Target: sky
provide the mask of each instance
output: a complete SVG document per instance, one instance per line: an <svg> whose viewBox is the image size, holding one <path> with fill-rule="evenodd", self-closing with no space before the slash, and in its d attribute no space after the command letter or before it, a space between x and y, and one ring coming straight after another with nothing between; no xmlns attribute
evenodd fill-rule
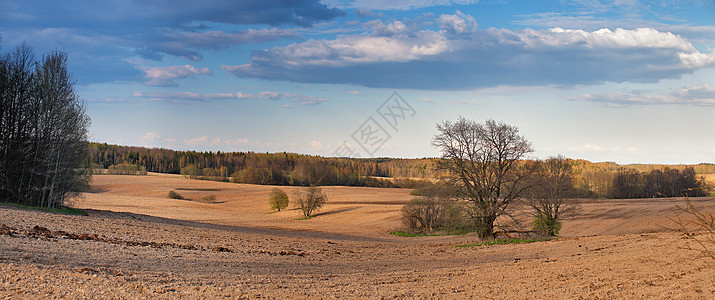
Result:
<svg viewBox="0 0 715 300"><path fill-rule="evenodd" d="M402 1L354 0L212 0L198 1L176 0L68 0L62 1L0 0L0 51L7 52L25 40L39 56L51 50L66 51L78 94L86 103L87 114L91 117L90 140L114 144L203 151L289 152L327 156L420 158L441 155L431 144L438 123L462 117L480 122L491 119L515 126L534 145L533 159L559 155L598 162L687 164L715 163L715 0L663 1L616 0L612 1L406 0Z"/></svg>

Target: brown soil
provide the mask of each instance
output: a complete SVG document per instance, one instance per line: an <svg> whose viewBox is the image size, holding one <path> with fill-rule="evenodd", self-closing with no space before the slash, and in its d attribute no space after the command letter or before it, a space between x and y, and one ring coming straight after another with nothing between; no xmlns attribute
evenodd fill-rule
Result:
<svg viewBox="0 0 715 300"><path fill-rule="evenodd" d="M564 221L561 238L547 242L469 247L461 248L454 245L477 242L473 235L404 238L390 235L390 231L402 229L399 219L401 205L410 199L409 190L338 187L325 187L330 201L315 218L300 220L298 210L288 210L272 213L267 202L271 187L189 180L174 176L103 176L94 177L94 191L75 203L75 207L87 210L88 217L33 211L0 205L0 298L224 298L581 298L680 298L713 299L715 295L715 261L687 248L697 246L680 234L666 228L676 226L667 218L674 216L673 203L666 199L616 200L582 200L578 212ZM715 198L702 198L694 201L697 206L715 213ZM189 200L169 199L167 194L174 189ZM200 200L207 195L216 195L216 203L204 203ZM282 187L289 195L298 188Z"/></svg>

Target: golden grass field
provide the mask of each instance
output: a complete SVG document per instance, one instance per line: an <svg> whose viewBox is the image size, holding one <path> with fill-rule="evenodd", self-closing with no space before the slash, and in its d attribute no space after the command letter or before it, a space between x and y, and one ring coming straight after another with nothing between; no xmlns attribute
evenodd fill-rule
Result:
<svg viewBox="0 0 715 300"><path fill-rule="evenodd" d="M561 237L550 241L521 244L482 246L461 248L454 246L478 242L473 234L459 236L395 237L388 232L402 229L400 208L411 199L410 190L355 187L323 187L330 200L314 219L302 220L296 209L271 212L267 198L273 187L192 180L178 176L151 174L147 176L94 176L92 190L74 203L75 207L86 210L89 216L71 216L0 206L0 229L6 228L6 234L0 234L0 298L183 298L194 299L217 298L493 298L497 299L610 298L674 298L713 299L715 295L715 260L701 255L696 245L673 229L676 212L670 199L581 199L577 212L564 220ZM704 211L715 213L715 197L692 199ZM168 199L170 190L178 192L188 200ZM216 195L216 203L204 203L199 200L208 195ZM281 187L290 195L298 187Z"/></svg>

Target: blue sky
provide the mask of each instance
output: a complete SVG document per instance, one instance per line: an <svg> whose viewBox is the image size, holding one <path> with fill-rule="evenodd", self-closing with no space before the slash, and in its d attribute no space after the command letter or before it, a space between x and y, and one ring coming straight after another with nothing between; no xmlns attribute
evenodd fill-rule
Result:
<svg viewBox="0 0 715 300"><path fill-rule="evenodd" d="M0 0L0 44L5 52L24 40L34 47L38 55L54 48L67 52L79 95L87 102L87 111L92 119L91 140L116 144L212 151L292 152L322 155L412 157L432 157L440 155L430 144L438 122L464 117L481 122L489 118L515 125L535 146L534 158L560 154L573 158L624 163L715 163L715 1L520 1L420 0L398 1L357 0L131 1L16 1Z"/></svg>

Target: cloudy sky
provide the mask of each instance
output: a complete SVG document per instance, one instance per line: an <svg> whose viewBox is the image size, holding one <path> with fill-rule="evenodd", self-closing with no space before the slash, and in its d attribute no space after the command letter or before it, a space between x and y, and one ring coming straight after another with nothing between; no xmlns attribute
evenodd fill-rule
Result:
<svg viewBox="0 0 715 300"><path fill-rule="evenodd" d="M79 95L85 100L92 121L91 140L116 144L212 151L292 152L332 156L432 157L440 155L431 145L436 123L461 116L481 122L490 118L516 126L534 145L536 158L559 154L573 158L624 163L715 163L715 0L653 1L624 0L604 1L417 0L389 1L367 0L216 0L194 1L68 0L64 1L0 0L0 44L3 52L26 40L39 55L54 48L67 52Z"/></svg>

